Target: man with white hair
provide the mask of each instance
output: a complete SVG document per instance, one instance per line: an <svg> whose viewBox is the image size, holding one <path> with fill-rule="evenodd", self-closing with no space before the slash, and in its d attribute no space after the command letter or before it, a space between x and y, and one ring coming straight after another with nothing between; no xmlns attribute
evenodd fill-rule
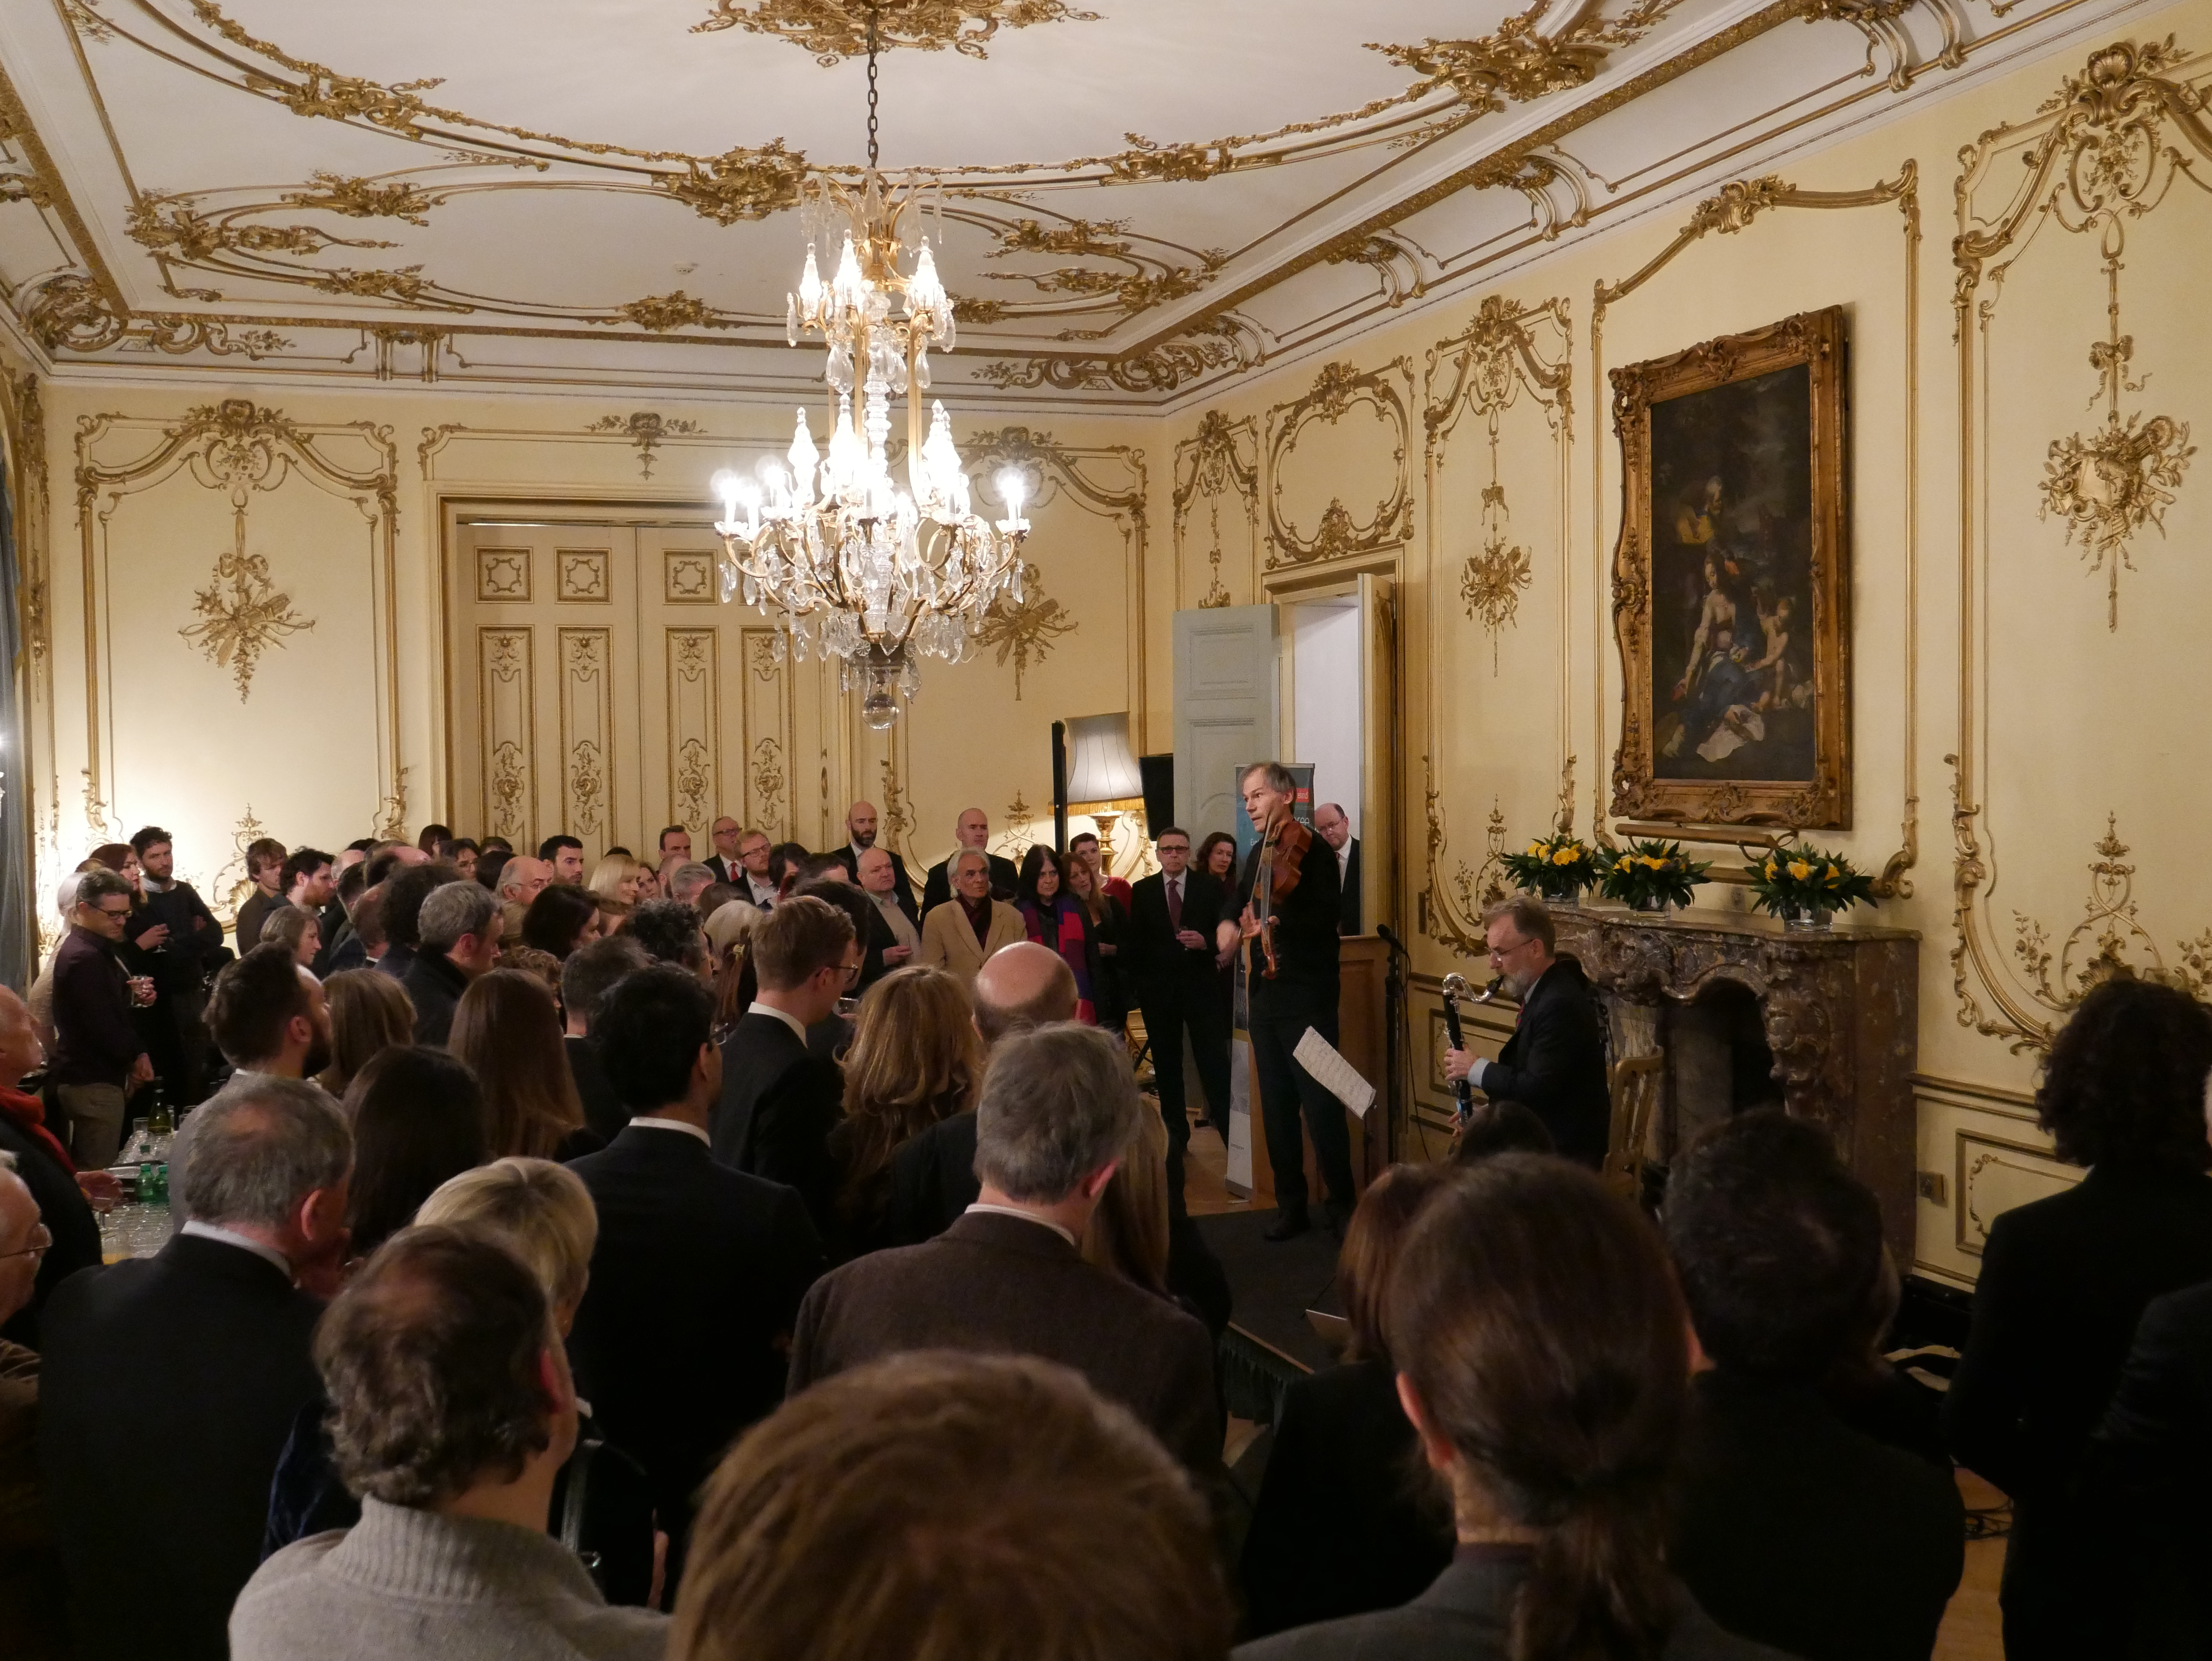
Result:
<svg viewBox="0 0 2212 1661"><path fill-rule="evenodd" d="M1084 1260L1079 1244L1109 1181L1139 1139L1144 1110L1123 1045L1096 1029L1063 1022L1007 1037L995 1050L975 1111L978 1201L939 1239L859 1257L817 1282L802 1305L791 1348L790 1391L890 1354L945 1348L1031 1354L1074 1368L1103 1396L1126 1407L1193 1470L1217 1469L1223 1445L1208 1334L1198 1321L1166 1300Z"/></svg>
<svg viewBox="0 0 2212 1661"><path fill-rule="evenodd" d="M352 1140L343 1113L322 1090L302 1081L258 1076L234 1085L195 1110L196 1153L183 1180L191 1220L158 1254L71 1277L42 1311L43 1389L39 1436L44 1492L66 1572L73 1650L81 1661L120 1661L156 1655L176 1661L225 1661L230 1606L258 1565L271 1481L295 1415L319 1390L309 1345L323 1303L295 1281L332 1285L343 1247Z"/></svg>

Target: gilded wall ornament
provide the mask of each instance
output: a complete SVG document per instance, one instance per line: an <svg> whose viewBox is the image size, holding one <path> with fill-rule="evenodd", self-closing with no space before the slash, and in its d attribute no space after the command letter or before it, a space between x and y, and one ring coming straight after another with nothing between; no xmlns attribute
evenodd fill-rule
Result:
<svg viewBox="0 0 2212 1661"><path fill-rule="evenodd" d="M940 51L949 47L969 58L986 58L988 43L1001 26L1014 29L1055 21L1097 21L1099 14L1053 0L714 0L708 17L690 28L694 34L738 28L787 40L809 52L825 67L866 53L872 15L879 47Z"/></svg>
<svg viewBox="0 0 2212 1661"><path fill-rule="evenodd" d="M763 824L781 823L785 782L781 748L775 739L763 737L757 741L752 751L750 776L757 820Z"/></svg>
<svg viewBox="0 0 2212 1661"><path fill-rule="evenodd" d="M1481 553L1468 557L1462 569L1460 593L1469 618L1479 619L1493 642L1493 675L1498 668L1498 636L1516 619L1520 593L1531 586L1534 578L1527 550L1506 544L1505 526L1509 517L1502 484L1494 482L1483 491L1483 514L1486 538Z"/></svg>
<svg viewBox="0 0 2212 1661"><path fill-rule="evenodd" d="M1018 863L1035 841L1028 833L1034 811L1026 803L1019 790L1006 809L1007 829L1000 838L996 852Z"/></svg>
<svg viewBox="0 0 2212 1661"><path fill-rule="evenodd" d="M679 807L678 817L688 824L705 822L713 784L711 760L705 743L696 736L685 739L678 748L678 765L672 779L672 790Z"/></svg>
<svg viewBox="0 0 2212 1661"><path fill-rule="evenodd" d="M997 648L996 661L1002 668L1011 661L1015 673L1015 698L1020 701L1026 671L1048 656L1057 639L1079 629L1079 623L1063 611L1059 601L1043 595L1040 571L1034 563L1024 563L1022 581L1024 598L1018 603L1004 593L994 600L975 636L980 646Z"/></svg>
<svg viewBox="0 0 2212 1661"><path fill-rule="evenodd" d="M592 433L620 433L627 435L638 451L641 478L651 479L653 453L661 440L670 436L697 435L701 430L698 423L689 420L665 418L656 412L635 411L626 417L608 415L590 424L585 430Z"/></svg>
<svg viewBox="0 0 2212 1661"><path fill-rule="evenodd" d="M580 739L573 747L570 758L568 785L574 822L578 831L591 832L599 830L600 798L605 785L599 746L593 739Z"/></svg>
<svg viewBox="0 0 2212 1661"><path fill-rule="evenodd" d="M201 620L178 630L216 666L232 669L241 703L246 703L261 654L296 632L313 630L316 621L292 610L289 595L274 588L266 557L246 551L246 516L242 506L234 514L234 546L218 556L210 585L196 593L193 608Z"/></svg>

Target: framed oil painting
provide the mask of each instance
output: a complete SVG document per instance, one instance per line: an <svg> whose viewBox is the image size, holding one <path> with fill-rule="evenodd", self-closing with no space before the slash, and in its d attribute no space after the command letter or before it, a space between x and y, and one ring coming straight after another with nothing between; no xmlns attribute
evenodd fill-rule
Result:
<svg viewBox="0 0 2212 1661"><path fill-rule="evenodd" d="M1624 511L1613 572L1614 622L1624 673L1622 739L1614 761L1613 812L1637 819L1695 824L1848 828L1850 811L1848 517L1844 484L1846 446L1845 335L1842 308L1830 307L1612 371L1616 424L1623 451Z"/></svg>

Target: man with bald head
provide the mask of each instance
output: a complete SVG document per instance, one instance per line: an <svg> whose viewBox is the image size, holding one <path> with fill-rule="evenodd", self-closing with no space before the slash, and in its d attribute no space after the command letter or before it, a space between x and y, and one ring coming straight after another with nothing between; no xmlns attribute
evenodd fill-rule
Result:
<svg viewBox="0 0 2212 1661"><path fill-rule="evenodd" d="M863 800L854 803L847 817L848 843L833 854L857 886L860 882L860 860L863 854L876 847L879 818L875 806ZM919 929L921 913L915 902L913 888L901 855L885 848L893 868L892 894L899 908Z"/></svg>
<svg viewBox="0 0 2212 1661"><path fill-rule="evenodd" d="M981 1189L974 1170L977 1130L974 1113L956 1114L909 1140L893 1157L887 1214L888 1238L894 1244L915 1244L938 1236L975 1202ZM1001 947L982 965L973 985L974 1025L988 1049L994 1049L1010 1035L1075 1019L1079 995L1073 971L1059 953L1038 943L1025 941Z"/></svg>
<svg viewBox="0 0 2212 1661"><path fill-rule="evenodd" d="M1011 901L1017 891L1018 873L1012 860L988 852L988 818L981 807L971 807L960 813L956 824L956 846L952 855L931 868L927 874L921 910L924 918L936 905L948 902L954 895L951 867L952 858L970 849L986 854L990 877L990 890L994 898Z"/></svg>
<svg viewBox="0 0 2212 1661"><path fill-rule="evenodd" d="M888 850L873 847L862 853L858 861L858 884L871 903L872 913L861 983L863 987L915 958L921 945L918 928L906 908L900 904L892 859Z"/></svg>

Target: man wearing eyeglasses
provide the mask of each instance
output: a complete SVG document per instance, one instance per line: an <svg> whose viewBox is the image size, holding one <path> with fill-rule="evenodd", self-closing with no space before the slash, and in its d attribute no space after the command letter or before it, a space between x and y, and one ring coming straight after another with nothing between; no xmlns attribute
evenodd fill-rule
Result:
<svg viewBox="0 0 2212 1661"><path fill-rule="evenodd" d="M1492 910L1486 918L1490 964L1522 1008L1516 1031L1494 1062L1458 1049L1446 1051L1446 1076L1453 1083L1465 1077L1492 1100L1516 1100L1529 1109L1547 1126L1559 1155L1593 1168L1601 1167L1607 1148L1611 1110L1606 1071L1602 1018L1577 962L1554 957L1555 933L1550 913L1539 900L1522 895Z"/></svg>
<svg viewBox="0 0 2212 1661"><path fill-rule="evenodd" d="M50 1072L69 1123L71 1155L81 1169L98 1170L113 1164L121 1141L128 1092L153 1080L152 1065L137 1031L131 1012L142 990L146 1003L153 999L150 983L136 989L116 952L132 911L131 886L118 873L96 869L82 876L69 933L56 954L53 981L56 1043Z"/></svg>

